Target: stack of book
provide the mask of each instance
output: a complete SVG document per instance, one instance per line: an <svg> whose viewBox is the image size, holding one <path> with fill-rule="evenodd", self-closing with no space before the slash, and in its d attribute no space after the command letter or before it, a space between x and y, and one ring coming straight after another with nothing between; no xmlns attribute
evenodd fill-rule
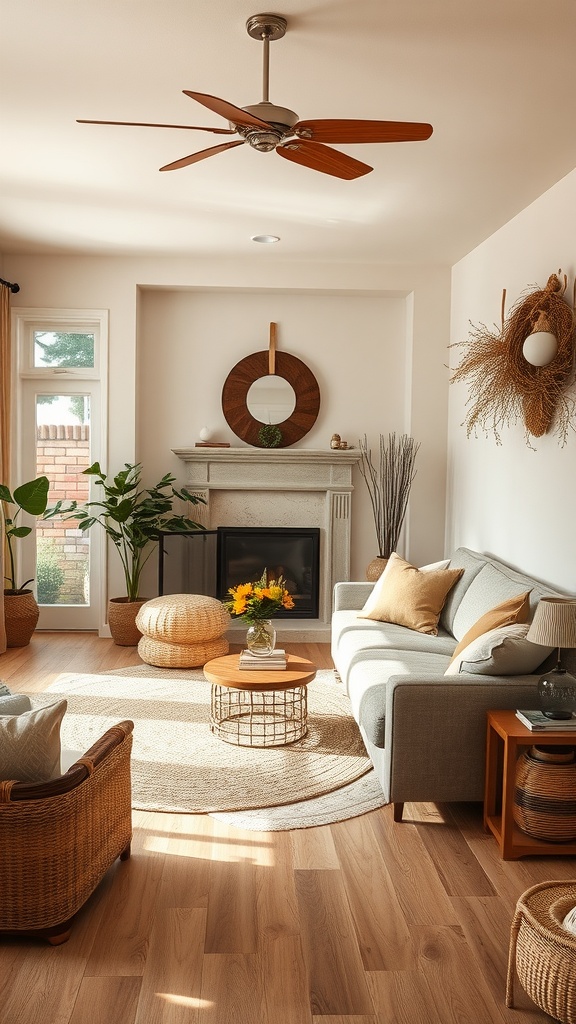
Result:
<svg viewBox="0 0 576 1024"><path fill-rule="evenodd" d="M571 719L551 719L544 715L541 711L531 710L517 710L516 715L525 726L532 731L564 731L568 730L576 732L576 717L573 712Z"/></svg>
<svg viewBox="0 0 576 1024"><path fill-rule="evenodd" d="M285 650L283 649L275 649L270 655L264 656L258 656L253 654L248 650L243 650L240 655L239 660L239 668L242 669L275 671L285 669L287 664Z"/></svg>

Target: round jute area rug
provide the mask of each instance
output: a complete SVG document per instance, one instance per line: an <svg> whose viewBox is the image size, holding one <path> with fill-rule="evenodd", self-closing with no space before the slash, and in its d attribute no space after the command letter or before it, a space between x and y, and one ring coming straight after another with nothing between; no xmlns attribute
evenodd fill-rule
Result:
<svg viewBox="0 0 576 1024"><path fill-rule="evenodd" d="M135 722L132 762L132 800L134 809L198 813L217 811L233 811L281 805L309 799L339 789L367 773L371 767L358 728L350 712L348 699L332 671L320 671L308 688L308 735L290 746L264 749L237 747L213 737L209 727L210 687L201 670L173 670L141 666L100 675L62 674L41 696L43 701L56 696L69 701L61 731L63 746L83 753L110 726L121 720L131 719Z"/></svg>

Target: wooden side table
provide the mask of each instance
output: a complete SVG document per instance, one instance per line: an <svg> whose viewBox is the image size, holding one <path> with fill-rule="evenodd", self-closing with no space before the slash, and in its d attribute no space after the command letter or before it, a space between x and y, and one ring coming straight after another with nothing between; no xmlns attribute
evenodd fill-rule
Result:
<svg viewBox="0 0 576 1024"><path fill-rule="evenodd" d="M516 766L517 757L525 749L537 744L549 746L576 746L576 730L532 731L523 725L511 709L487 712L486 768L484 808L484 828L494 834L500 848L502 859L508 860L530 855L576 855L576 842L566 843L549 842L530 836L519 829L513 819Z"/></svg>

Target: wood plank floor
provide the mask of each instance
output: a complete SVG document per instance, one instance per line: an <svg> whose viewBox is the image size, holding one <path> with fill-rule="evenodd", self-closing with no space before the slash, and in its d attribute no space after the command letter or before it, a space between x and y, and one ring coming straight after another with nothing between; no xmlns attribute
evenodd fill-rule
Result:
<svg viewBox="0 0 576 1024"><path fill-rule="evenodd" d="M390 807L329 826L274 833L239 831L207 816L134 812L133 858L114 865L78 917L69 942L57 948L29 939L0 937L0 1023L7 1024L248 1024L542 1024L549 1020L516 985L517 1009L507 1010L503 1002L510 922L518 895L538 880L575 878L576 858L541 857L501 862L494 838L484 833L479 805L405 805L405 822L395 825ZM14 691L43 691L63 671L97 672L141 663L136 652L90 634L36 634L29 646L0 655L0 677ZM291 652L311 658L321 669L331 667L328 645L286 645Z"/></svg>

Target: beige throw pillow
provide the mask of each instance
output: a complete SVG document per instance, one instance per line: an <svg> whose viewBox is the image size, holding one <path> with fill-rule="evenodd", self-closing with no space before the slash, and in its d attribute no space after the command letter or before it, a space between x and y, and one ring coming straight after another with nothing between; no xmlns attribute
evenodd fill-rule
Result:
<svg viewBox="0 0 576 1024"><path fill-rule="evenodd" d="M459 642L452 655L452 661L460 655L469 644L488 631L516 623L526 623L529 618L530 609L529 600L530 591L526 591L513 598L508 599L495 607L480 617Z"/></svg>
<svg viewBox="0 0 576 1024"><path fill-rule="evenodd" d="M394 623L420 632L436 635L439 616L449 591L462 574L463 569L419 569L406 561L396 554L392 552L385 569L378 582L376 599L373 592L358 617Z"/></svg>
<svg viewBox="0 0 576 1024"><path fill-rule="evenodd" d="M372 591L362 609L361 617L372 617L371 613L379 608L380 600L380 595L387 565L382 574L375 583ZM420 572L426 572L448 568L451 559L446 559L435 563L431 563L420 567Z"/></svg>
<svg viewBox="0 0 576 1024"><path fill-rule="evenodd" d="M67 707L67 700L61 700L45 706L36 708L17 715L0 716L0 780L5 781L40 782L59 777L61 748L60 733L61 722Z"/></svg>

